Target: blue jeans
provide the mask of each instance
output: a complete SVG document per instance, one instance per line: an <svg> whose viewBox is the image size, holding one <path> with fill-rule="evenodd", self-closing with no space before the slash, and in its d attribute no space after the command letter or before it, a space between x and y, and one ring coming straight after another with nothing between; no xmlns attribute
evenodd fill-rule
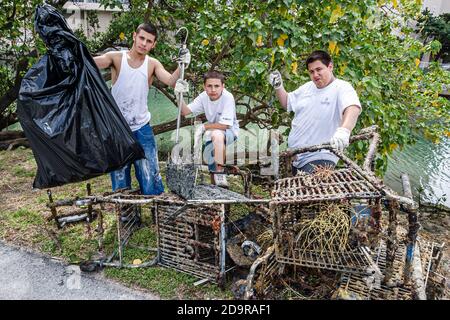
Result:
<svg viewBox="0 0 450 320"><path fill-rule="evenodd" d="M299 170L300 171L305 172L309 174L312 174L317 166L328 167L334 169L335 165L335 163L331 161L327 160L313 160L302 167L298 168L292 165L292 174L295 176Z"/></svg>
<svg viewBox="0 0 450 320"><path fill-rule="evenodd" d="M207 162L208 168L210 172L214 172L218 169L217 168L214 157L214 146L211 139L204 144L204 151L203 153L205 158ZM225 134L225 146L231 145L233 142L237 140L237 137L236 137L231 129L226 129Z"/></svg>
<svg viewBox="0 0 450 320"><path fill-rule="evenodd" d="M158 195L164 192L164 188L159 170L157 154L157 149L152 129L149 124L148 124L132 133L145 152L145 158L134 161L135 174L139 184L142 195ZM127 188L131 188L131 163L128 164L117 170L110 173L112 184L112 190L115 191L118 189Z"/></svg>

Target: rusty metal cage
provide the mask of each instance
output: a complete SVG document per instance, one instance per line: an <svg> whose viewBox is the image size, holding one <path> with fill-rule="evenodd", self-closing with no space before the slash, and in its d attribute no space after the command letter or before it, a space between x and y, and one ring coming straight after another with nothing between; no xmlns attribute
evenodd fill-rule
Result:
<svg viewBox="0 0 450 320"><path fill-rule="evenodd" d="M296 226L305 222L313 220L323 204L311 205L288 203L290 204L278 204L271 203L271 209L273 214L274 224L275 244L275 252L276 260L281 263L290 264L299 266L362 274L366 274L370 268L374 265L371 255L370 243L358 241L354 243L348 242L344 247L338 246L329 246L325 248L319 246L319 243L313 242L307 246L295 241L297 234ZM349 221L352 225L348 236L349 240L357 237L351 233L361 231L375 233L377 223L375 219L371 216L366 217L366 223L357 225L351 221L352 217L349 216ZM372 214L378 210L376 205L374 210L369 210ZM349 211L347 215L356 214L354 211ZM352 209L351 205L345 204L350 209ZM376 238L372 237L372 241Z"/></svg>
<svg viewBox="0 0 450 320"><path fill-rule="evenodd" d="M382 276L374 274L367 276L346 273L342 275L341 282L339 288L354 299L369 300L409 300L413 299L413 293L410 286L404 286L402 280L404 271L405 263L406 246L400 243L399 248L395 254L392 266L393 270L390 282L392 285L388 286L383 280ZM387 260L387 251L385 242L381 241L380 245L377 250L373 250L372 257L381 272L381 275L386 274Z"/></svg>
<svg viewBox="0 0 450 320"><path fill-rule="evenodd" d="M370 268L374 266L369 247L376 247L376 243L366 243L358 241L357 245L350 246L341 241L338 245L325 241L317 241L319 235L311 235L316 241L305 242L299 241L301 235L297 233L301 225L305 226L309 222L314 223L319 221L322 206L336 204L347 206L346 213L341 217L351 216L351 209L357 200L369 202L371 209L370 220L371 226L361 232L367 240L369 232L372 238L378 239L377 235L381 232L380 224L381 214L381 200L386 194L384 187L371 171L371 165L379 138L375 127L362 130L360 136L354 136L352 140L370 139L369 151L362 168L340 152L333 149L326 144L289 151L285 154L291 157L299 153L326 149L335 154L344 162L346 168L334 170L324 168L317 170L312 174L300 173L296 176L277 180L272 190L270 208L274 225L275 255L278 262L300 266L361 274L366 274ZM326 230L318 230L323 240L332 236L327 234L333 232L338 223L350 225L350 219L337 221L330 219L329 224L337 223ZM346 237L355 228L349 228L344 230ZM326 220L335 214L325 215Z"/></svg>
<svg viewBox="0 0 450 320"><path fill-rule="evenodd" d="M222 275L223 277L225 263L221 254L223 250L221 225L223 221L222 209L220 205L201 205L194 207L185 209L182 215L180 215L173 220L170 219L174 213L182 208L184 204L174 199L176 201L157 204L157 228L158 236L159 264L163 266L170 267L189 274L215 282L220 282Z"/></svg>
<svg viewBox="0 0 450 320"><path fill-rule="evenodd" d="M169 267L224 286L226 272L231 269L231 264L227 258L227 231L233 222L229 218L229 209L233 204L268 203L264 200L250 199L240 194L212 185L197 185L194 190L192 199L186 201L174 194L169 195L164 199L159 198L155 203L156 208L158 243L158 263L163 266Z"/></svg>

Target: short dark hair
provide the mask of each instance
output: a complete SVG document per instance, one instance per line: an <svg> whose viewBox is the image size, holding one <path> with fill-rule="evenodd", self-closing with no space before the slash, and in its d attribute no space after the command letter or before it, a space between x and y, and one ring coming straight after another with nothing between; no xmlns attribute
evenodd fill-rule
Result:
<svg viewBox="0 0 450 320"><path fill-rule="evenodd" d="M214 70L213 70L206 72L203 76L203 83L205 84L208 78L209 79L217 79L221 80L221 83L224 84L225 77L224 76L222 73Z"/></svg>
<svg viewBox="0 0 450 320"><path fill-rule="evenodd" d="M136 31L136 35L137 34L142 30L155 36L155 42L156 40L158 35L157 34L157 29L153 24L149 23L142 23L137 27Z"/></svg>
<svg viewBox="0 0 450 320"><path fill-rule="evenodd" d="M320 50L316 50L311 53L306 60L306 68L308 68L308 65L318 60L319 60L325 65L328 67L332 62L332 58L331 57L326 51Z"/></svg>

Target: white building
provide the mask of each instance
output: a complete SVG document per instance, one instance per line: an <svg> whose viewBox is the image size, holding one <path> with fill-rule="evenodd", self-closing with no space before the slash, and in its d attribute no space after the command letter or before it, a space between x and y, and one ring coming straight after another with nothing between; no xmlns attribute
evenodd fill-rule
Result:
<svg viewBox="0 0 450 320"><path fill-rule="evenodd" d="M99 0L80 0L78 1L67 1L62 8L66 10L67 14L66 20L72 30L82 29L87 37L91 36L96 32L102 32L106 31L113 17L113 13L128 9L128 0L119 0L123 4L123 8L106 8L100 5ZM98 27L93 27L89 25L89 14L96 13L98 18Z"/></svg>
<svg viewBox="0 0 450 320"><path fill-rule="evenodd" d="M428 8L430 12L434 15L439 15L445 13L450 13L450 0L424 0L423 3L423 9Z"/></svg>

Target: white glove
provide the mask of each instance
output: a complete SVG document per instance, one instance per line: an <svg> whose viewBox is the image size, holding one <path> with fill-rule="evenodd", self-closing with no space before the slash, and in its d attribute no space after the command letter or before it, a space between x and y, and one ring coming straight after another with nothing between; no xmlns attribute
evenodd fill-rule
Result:
<svg viewBox="0 0 450 320"><path fill-rule="evenodd" d="M189 49L185 48L183 48L182 50L181 48L178 59L178 63L182 63L184 64L184 68L187 69L191 61L191 55Z"/></svg>
<svg viewBox="0 0 450 320"><path fill-rule="evenodd" d="M203 135L204 131L205 133L205 128L204 124L200 124L196 129L194 135L194 140L195 142L200 140L200 142Z"/></svg>
<svg viewBox="0 0 450 320"><path fill-rule="evenodd" d="M189 84L186 80L178 79L176 82L176 84L174 90L175 93L178 97L178 94L183 93L181 94L189 92Z"/></svg>
<svg viewBox="0 0 450 320"><path fill-rule="evenodd" d="M283 82L281 74L278 70L274 70L276 71L272 71L269 76L269 82L274 88L276 90L282 87L283 86Z"/></svg>
<svg viewBox="0 0 450 320"><path fill-rule="evenodd" d="M194 154L193 152L194 159L193 159L195 164L201 164L202 160L202 136L205 130L205 129L204 125L200 123L201 124L196 127L196 129L194 133Z"/></svg>
<svg viewBox="0 0 450 320"><path fill-rule="evenodd" d="M342 127L338 127L336 131L330 141L331 146L341 152L343 152L345 148L349 145L350 132L351 131L346 128Z"/></svg>

